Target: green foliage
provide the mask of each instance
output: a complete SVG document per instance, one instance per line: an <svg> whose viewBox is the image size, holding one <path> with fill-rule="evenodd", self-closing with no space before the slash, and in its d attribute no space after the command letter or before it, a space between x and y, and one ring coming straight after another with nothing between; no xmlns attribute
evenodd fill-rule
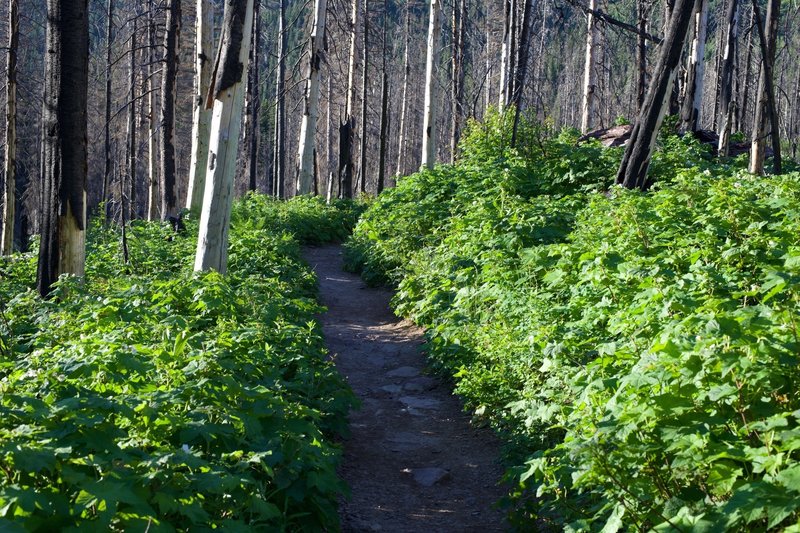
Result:
<svg viewBox="0 0 800 533"><path fill-rule="evenodd" d="M134 222L129 230L131 263L122 263L119 232L96 224L91 228L86 284L64 276L57 284L53 300L41 301L29 287L34 280L32 255L5 260L0 291L4 307L0 361L0 530L66 531L290 530L320 531L338 529L336 502L347 489L335 474L341 452L335 440L346 431L346 414L356 400L328 359L314 315L322 310L315 301L316 279L300 257L298 242L287 231L297 226L311 235L310 224L337 216L354 218L353 213L337 215L307 199L290 208L251 196L244 203L268 220L257 229L238 223L231 232L229 276L191 272L197 225L189 219L186 233L176 235L166 224ZM268 213L273 210L292 211L289 222Z"/></svg>
<svg viewBox="0 0 800 533"><path fill-rule="evenodd" d="M509 442L509 479L518 482L512 497L517 525L528 530L534 521L569 530L642 530L673 531L800 530L800 346L796 321L800 308L800 246L800 174L759 179L713 161L696 141L665 135L652 166L658 186L648 194L606 187L616 170L611 163L617 152L581 157L602 147L573 145L571 132L546 140L523 139L523 146L540 146L524 155L502 147L502 127L489 124L467 134L465 163L409 177L374 203L360 222L349 245L352 266L397 283L396 309L427 328L427 349L433 366L456 380L456 389L477 418L491 423ZM551 180L557 169L577 175L572 162L587 175L569 180ZM525 168L520 183L508 177Z"/></svg>
<svg viewBox="0 0 800 533"><path fill-rule="evenodd" d="M302 244L317 244L333 242L342 242L350 236L360 216L366 207L365 203L354 200L334 200L330 205L325 203L325 199L319 196L308 196L296 197L288 201L280 201L268 196L255 194L249 194L235 205L232 215L232 226L253 229L262 229L267 228L274 232L286 232L292 234Z"/></svg>

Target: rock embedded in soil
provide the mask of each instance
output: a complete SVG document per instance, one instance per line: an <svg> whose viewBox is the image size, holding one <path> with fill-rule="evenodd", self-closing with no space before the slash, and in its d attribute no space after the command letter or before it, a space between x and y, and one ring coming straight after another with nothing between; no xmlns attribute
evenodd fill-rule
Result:
<svg viewBox="0 0 800 533"><path fill-rule="evenodd" d="M389 377L398 378L412 378L416 377L420 375L419 369L413 367L405 366L388 372L385 374Z"/></svg>
<svg viewBox="0 0 800 533"><path fill-rule="evenodd" d="M449 478L450 474L448 470L437 467L427 467L425 468L413 469L409 471L413 476L416 483L425 487L431 487Z"/></svg>
<svg viewBox="0 0 800 533"><path fill-rule="evenodd" d="M437 380L426 376L422 376L408 382L402 386L402 389L408 392L419 393L432 390L438 386Z"/></svg>

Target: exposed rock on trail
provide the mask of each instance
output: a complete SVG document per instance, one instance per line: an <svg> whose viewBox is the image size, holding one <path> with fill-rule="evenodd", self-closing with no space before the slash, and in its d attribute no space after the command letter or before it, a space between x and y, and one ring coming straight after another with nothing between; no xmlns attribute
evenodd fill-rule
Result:
<svg viewBox="0 0 800 533"><path fill-rule="evenodd" d="M305 257L318 274L322 302L330 311L321 317L327 343L338 367L362 402L362 408L350 415L351 437L344 442L344 462L340 473L352 489L352 498L341 503L342 530L347 531L437 532L502 531L506 529L502 513L491 507L505 492L497 484L503 471L497 461L499 445L488 430L474 428L447 386L425 374L425 359L420 352L421 330L393 316L388 304L391 294L389 290L368 288L358 277L341 271L341 250L339 245L305 249Z"/></svg>

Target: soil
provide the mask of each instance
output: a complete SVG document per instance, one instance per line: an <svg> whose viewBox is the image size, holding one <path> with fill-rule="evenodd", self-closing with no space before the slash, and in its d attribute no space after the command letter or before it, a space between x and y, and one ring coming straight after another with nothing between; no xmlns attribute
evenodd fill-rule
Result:
<svg viewBox="0 0 800 533"><path fill-rule="evenodd" d="M352 496L340 504L342 531L443 532L486 532L507 530L502 513L492 507L506 492L498 483L503 471L498 461L500 445L488 429L472 427L458 400L447 385L426 372L424 356L421 351L422 330L394 316L389 307L391 290L367 287L359 277L342 271L341 247L337 246L306 248L304 255L319 277L321 301L329 310L321 318L328 348L338 368L362 402L361 408L350 414L351 435L344 443L344 458L340 474L352 489Z"/></svg>

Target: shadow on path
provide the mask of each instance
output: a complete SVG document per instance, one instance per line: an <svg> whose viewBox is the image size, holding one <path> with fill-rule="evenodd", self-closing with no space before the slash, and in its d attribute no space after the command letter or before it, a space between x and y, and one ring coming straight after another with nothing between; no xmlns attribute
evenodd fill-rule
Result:
<svg viewBox="0 0 800 533"><path fill-rule="evenodd" d="M447 386L425 374L425 360L419 349L422 342L422 331L406 321L396 318L389 309L390 290L369 288L356 276L342 271L341 249L338 245L304 249L305 258L318 274L322 302L329 310L321 318L328 347L338 367L362 402L362 408L350 414L351 437L344 442L344 461L340 473L352 489L352 498L341 503L342 531L443 532L485 532L505 530L502 513L491 508L504 492L497 484L503 471L498 463L499 445L488 430L474 429Z"/></svg>

